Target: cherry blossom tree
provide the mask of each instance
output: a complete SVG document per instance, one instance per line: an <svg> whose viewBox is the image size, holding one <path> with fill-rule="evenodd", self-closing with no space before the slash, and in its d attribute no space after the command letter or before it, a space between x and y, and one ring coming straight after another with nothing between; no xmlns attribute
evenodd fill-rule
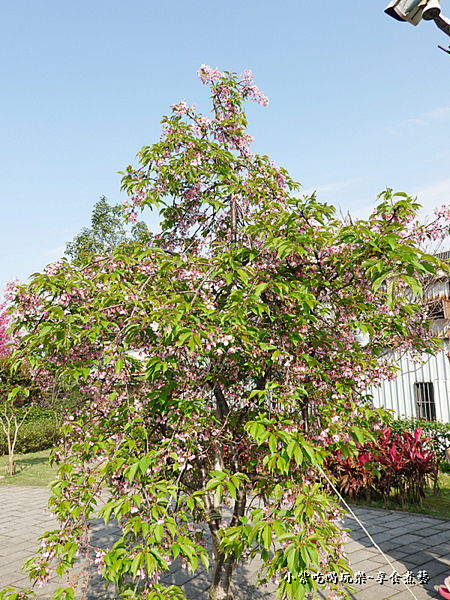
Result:
<svg viewBox="0 0 450 600"><path fill-rule="evenodd" d="M129 167L122 177L131 222L144 207L159 209L163 231L148 243L116 248L112 253L75 265L61 259L27 284L9 289L16 330L26 331L13 357L26 357L36 377L50 385L54 379L76 382L82 401L64 420L61 442L53 454L59 468L50 503L62 526L44 537L41 554L27 564L31 576L42 586L50 579L52 564L60 576L71 568L77 556L84 556L91 573L93 561L102 577L116 586L119 597L162 599L184 598L180 588L164 585L161 577L175 559L194 572L200 561L209 566L206 537L213 539L211 600L230 600L233 568L259 554L263 562L260 581L275 580L281 598L312 597L321 583L336 597L345 596L345 574L351 571L344 553L345 534L337 525L343 514L324 486L322 462L329 453L351 455L389 416L373 408L363 392L367 386L393 376L396 366L386 358L386 349L433 352L437 345L419 301L422 281L446 266L419 248L423 241L448 234L446 211L426 226L416 222L419 205L405 194L385 191L369 220L341 221L332 208L313 197L296 198L299 186L267 157L252 153L243 104L247 100L268 104L248 71L241 77L202 66L198 76L212 88L212 117L202 115L184 102L173 106L159 141L139 152L139 168ZM112 493L100 512L106 521L117 518L123 534L110 550L90 547L89 522L96 512L103 485ZM58 590L54 597L73 597L73 585Z"/></svg>
<svg viewBox="0 0 450 600"><path fill-rule="evenodd" d="M8 318L6 311L6 307L4 303L0 305L0 358L6 357L9 353L9 337L7 333L8 325L9 325Z"/></svg>

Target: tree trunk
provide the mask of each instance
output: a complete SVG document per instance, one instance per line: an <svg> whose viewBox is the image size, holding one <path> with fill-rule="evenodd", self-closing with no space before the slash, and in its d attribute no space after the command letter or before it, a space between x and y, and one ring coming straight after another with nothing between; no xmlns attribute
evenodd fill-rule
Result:
<svg viewBox="0 0 450 600"><path fill-rule="evenodd" d="M215 560L211 585L209 595L209 600L233 600L233 595L230 590L231 579L235 562L235 554L233 550L226 558L224 551L220 549L220 540L218 534L218 530L217 521L210 521L209 524L213 540L213 547L215 550ZM244 516L246 504L246 495L244 487L240 487L237 492L237 495L230 527L234 527L240 524L239 517Z"/></svg>
<svg viewBox="0 0 450 600"><path fill-rule="evenodd" d="M214 564L213 570L212 581L209 593L209 600L233 600L233 595L230 590L231 579L236 559L234 551L225 557L225 552L220 547L220 542L219 531L221 523L221 519L215 518L217 509L220 511L220 507L214 506L213 518L207 521L212 535ZM233 515L230 523L230 527L234 527L240 524L239 517L244 516L246 505L246 494L244 486L240 486L237 492ZM219 421L224 423L229 412L229 408L223 393L219 385L215 385L214 392L216 399L216 414ZM234 473L240 472L240 461L235 441L231 441L230 446L232 469ZM223 447L216 444L215 466L223 468Z"/></svg>
<svg viewBox="0 0 450 600"><path fill-rule="evenodd" d="M11 477L16 473L16 469L14 461L14 456L17 440L19 429L24 422L26 417L31 409L31 407L26 410L22 420L18 423L16 415L14 414L10 417L8 416L6 403L5 402L4 413L4 420L0 415L0 423L6 435L7 439L9 459L9 473ZM11 431L11 422L14 418L14 436ZM4 425L6 420L7 425L8 426Z"/></svg>
<svg viewBox="0 0 450 600"><path fill-rule="evenodd" d="M440 489L439 482L439 460L437 460L436 463L433 473L433 490L434 496L438 494Z"/></svg>
<svg viewBox="0 0 450 600"><path fill-rule="evenodd" d="M8 439L9 461L9 470L10 476L14 476L16 471L14 462L15 450L15 446L16 446L19 429L29 411L26 411L25 415L22 420L20 424L18 424L16 416L14 415L15 428L14 433L13 440L11 440L10 427L8 427Z"/></svg>
<svg viewBox="0 0 450 600"><path fill-rule="evenodd" d="M216 509L214 499L206 493L205 498L206 517L212 538L213 560L213 574L209 594L209 600L232 600L233 597L230 591L230 585L232 572L234 564L234 552L225 558L225 553L220 547L220 541L219 532L222 520L221 515ZM203 481L203 487L206 483L206 476L207 472L203 460L197 459L201 476Z"/></svg>
<svg viewBox="0 0 450 600"><path fill-rule="evenodd" d="M309 404L308 400L306 400L302 402L301 407L301 411L302 417L304 424L304 430L306 435L308 435L310 430L309 423Z"/></svg>
<svg viewBox="0 0 450 600"><path fill-rule="evenodd" d="M221 550L214 566L213 576L209 594L209 600L233 600L233 595L230 590L231 577L235 560L234 552L233 552L225 558L225 553Z"/></svg>
<svg viewBox="0 0 450 600"><path fill-rule="evenodd" d="M2 422L3 429L6 435L8 447L9 465L8 470L10 477L15 473L14 464L14 451L15 443L17 436L17 422L16 425L16 429L14 439L12 442L11 435L11 421L7 414L7 410L5 405L5 419L7 423L7 428L3 421Z"/></svg>

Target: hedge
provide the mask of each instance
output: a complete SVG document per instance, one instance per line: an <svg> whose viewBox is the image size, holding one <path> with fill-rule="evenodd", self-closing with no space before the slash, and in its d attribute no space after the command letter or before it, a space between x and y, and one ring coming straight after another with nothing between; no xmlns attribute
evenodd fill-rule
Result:
<svg viewBox="0 0 450 600"><path fill-rule="evenodd" d="M30 408L24 407L16 410L16 412L18 419L21 419L26 410L27 412L24 422L24 425L43 421L55 421L55 411L51 409L38 406L33 406Z"/></svg>
<svg viewBox="0 0 450 600"><path fill-rule="evenodd" d="M57 431L55 420L45 419L39 421L21 425L19 431L17 441L15 448L15 453L25 453L41 451L52 447ZM6 434L0 429L0 455L8 454L8 447Z"/></svg>

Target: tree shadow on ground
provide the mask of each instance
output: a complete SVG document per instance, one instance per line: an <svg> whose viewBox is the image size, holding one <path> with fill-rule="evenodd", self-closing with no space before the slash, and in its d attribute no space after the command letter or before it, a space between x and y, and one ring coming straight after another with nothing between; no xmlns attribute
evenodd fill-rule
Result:
<svg viewBox="0 0 450 600"><path fill-rule="evenodd" d="M450 567L448 556L450 552L450 520L448 519L396 511L362 507L353 505L352 509L369 533L374 541L388 558L390 563L385 559L352 515L348 514L343 525L351 531L350 536L353 540L347 548L354 572L362 571L373 576L378 572L384 572L389 576L395 569L401 576L410 571L414 576L410 586L422 598L440 598L437 588L448 574ZM387 581L383 586L387 587L385 598L390 597L393 588L409 597L406 587L401 583L395 587ZM430 581L420 582L416 576L420 572L427 572ZM381 598L379 589L376 596ZM352 560L352 551L356 557Z"/></svg>
<svg viewBox="0 0 450 600"><path fill-rule="evenodd" d="M47 466L48 460L48 456L38 457L28 457L25 455L17 455L14 460L16 467L16 475L30 470L34 467L43 467Z"/></svg>

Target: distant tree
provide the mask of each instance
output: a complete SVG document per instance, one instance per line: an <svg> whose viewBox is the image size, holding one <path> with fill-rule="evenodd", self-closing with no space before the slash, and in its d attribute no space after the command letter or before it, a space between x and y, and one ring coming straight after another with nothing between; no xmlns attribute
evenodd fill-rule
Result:
<svg viewBox="0 0 450 600"><path fill-rule="evenodd" d="M102 196L99 201L95 204L92 215L90 228L84 227L74 240L66 243L66 248L65 253L71 260L75 264L80 263L85 257L97 254L109 254L122 243L137 241L144 243L148 241L151 235L145 223L141 221L134 224L131 230L131 234L127 235L126 225L123 212L124 212L123 205L117 205L111 206L107 201L106 197Z"/></svg>
<svg viewBox="0 0 450 600"><path fill-rule="evenodd" d="M9 459L9 474L13 475L15 471L14 466L14 458L19 429L24 422L33 405L43 400L43 394L32 380L28 371L23 362L14 364L11 359L10 354L11 339L8 332L9 320L5 303L0 308L0 425L5 434L7 439Z"/></svg>

